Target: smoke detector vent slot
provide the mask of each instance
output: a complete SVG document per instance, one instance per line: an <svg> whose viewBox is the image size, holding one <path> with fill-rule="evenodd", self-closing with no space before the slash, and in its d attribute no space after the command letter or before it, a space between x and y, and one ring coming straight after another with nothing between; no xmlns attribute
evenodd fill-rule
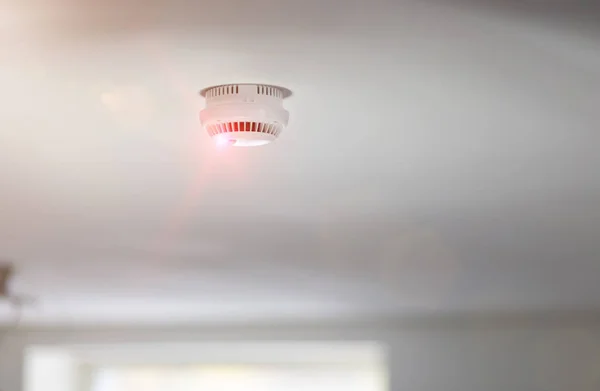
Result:
<svg viewBox="0 0 600 391"><path fill-rule="evenodd" d="M231 123L220 123L206 126L206 129L211 137L221 134L240 132L263 133L277 137L283 129L283 125L276 123L252 122L235 122Z"/></svg>
<svg viewBox="0 0 600 391"><path fill-rule="evenodd" d="M207 99L222 96L235 94L239 94L239 86L237 85L231 85L227 86L221 86L209 89L206 92L206 96L205 96Z"/></svg>
<svg viewBox="0 0 600 391"><path fill-rule="evenodd" d="M283 99L284 98L283 91L280 89L275 87L263 85L257 85L257 94L262 95L270 96Z"/></svg>
<svg viewBox="0 0 600 391"><path fill-rule="evenodd" d="M239 146L254 146L267 144L275 140L288 124L289 114L283 107L283 100L291 95L291 91L281 87L259 84L231 84L211 87L202 90L201 94L206 100L206 108L200 112L200 120L207 133L220 144Z"/></svg>

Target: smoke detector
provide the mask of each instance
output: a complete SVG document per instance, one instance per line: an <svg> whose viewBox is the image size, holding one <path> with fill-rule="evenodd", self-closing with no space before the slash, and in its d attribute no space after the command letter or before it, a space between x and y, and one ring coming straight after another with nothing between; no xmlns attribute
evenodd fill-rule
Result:
<svg viewBox="0 0 600 391"><path fill-rule="evenodd" d="M292 95L290 90L277 86L258 84L229 84L205 88L200 93L206 100L206 107L200 113L201 124L218 145L247 146L258 146L267 144L275 140L288 124L289 114L283 107L283 100Z"/></svg>

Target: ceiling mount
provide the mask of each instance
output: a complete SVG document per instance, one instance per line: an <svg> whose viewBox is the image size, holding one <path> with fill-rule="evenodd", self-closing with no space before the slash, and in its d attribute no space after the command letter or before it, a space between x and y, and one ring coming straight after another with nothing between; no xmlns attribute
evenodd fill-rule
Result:
<svg viewBox="0 0 600 391"><path fill-rule="evenodd" d="M218 145L247 146L256 146L268 144L276 139L288 124L289 114L283 107L283 100L292 95L291 91L285 88L271 85L259 84L226 84L205 88L200 93L206 100L206 108L200 112L200 120L202 125Z"/></svg>

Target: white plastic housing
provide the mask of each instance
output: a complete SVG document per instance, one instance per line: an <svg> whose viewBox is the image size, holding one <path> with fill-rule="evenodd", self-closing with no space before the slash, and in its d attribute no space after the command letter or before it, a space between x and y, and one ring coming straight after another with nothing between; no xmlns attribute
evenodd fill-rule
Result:
<svg viewBox="0 0 600 391"><path fill-rule="evenodd" d="M274 141L288 124L289 114L283 107L283 100L292 94L289 90L275 86L256 84L232 84L206 88L200 92L206 100L206 108L200 112L200 120L202 125L213 139L219 144L227 144L235 146L253 146L264 145Z"/></svg>

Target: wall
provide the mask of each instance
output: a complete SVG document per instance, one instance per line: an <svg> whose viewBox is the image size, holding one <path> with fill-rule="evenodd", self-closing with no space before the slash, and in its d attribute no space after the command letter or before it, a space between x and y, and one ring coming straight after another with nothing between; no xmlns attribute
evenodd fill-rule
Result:
<svg viewBox="0 0 600 391"><path fill-rule="evenodd" d="M439 321L421 324L335 325L298 325L229 327L128 330L121 329L87 330L20 331L9 336L4 342L0 357L0 390L5 391L21 391L22 352L25 347L32 344L104 343L132 342L167 342L221 340L378 340L386 342L390 349L391 390L425 391L571 391L600 389L600 321L520 320L505 321Z"/></svg>
<svg viewBox="0 0 600 391"><path fill-rule="evenodd" d="M66 352L59 349L47 348L36 349L36 354L25 357L25 378L23 382L23 388L34 391L77 391L79 378L78 367L75 360ZM35 376L30 375L35 372Z"/></svg>

